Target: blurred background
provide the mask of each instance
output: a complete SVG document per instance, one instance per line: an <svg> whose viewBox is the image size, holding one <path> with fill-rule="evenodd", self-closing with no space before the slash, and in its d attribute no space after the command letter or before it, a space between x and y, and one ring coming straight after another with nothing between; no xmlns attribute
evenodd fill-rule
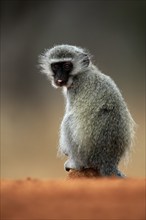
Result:
<svg viewBox="0 0 146 220"><path fill-rule="evenodd" d="M113 78L120 89L125 99L133 117L138 125L136 135L133 152L129 164L125 167L122 161L121 166L122 170L129 176L138 177L145 177L145 107L144 103L145 97L145 10L145 1L121 1L104 1L84 0L80 1L74 0L49 0L35 1L3 0L1 3L1 178L10 178L14 179L30 177L39 178L61 178L66 176L63 166L65 159L62 160L56 156L59 136L59 126L64 113L64 100L61 89L56 90L52 88L46 76L40 73L38 66L38 57L45 49L57 44L71 44L87 48L94 55L93 58L100 70Z"/></svg>

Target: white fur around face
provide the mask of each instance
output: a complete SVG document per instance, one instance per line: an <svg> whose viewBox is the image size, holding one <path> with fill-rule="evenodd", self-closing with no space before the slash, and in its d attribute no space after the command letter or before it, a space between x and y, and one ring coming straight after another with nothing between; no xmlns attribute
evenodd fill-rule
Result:
<svg viewBox="0 0 146 220"><path fill-rule="evenodd" d="M51 63L58 62L69 61L73 63L73 69L71 73L69 74L73 76L76 75L82 71L84 71L89 68L83 63L84 58L85 54L87 56L86 52L82 48L74 46L66 45L58 45L60 46L56 46L51 49L46 50L39 58L39 61L42 73L44 73L49 77L53 75L51 68ZM55 52L57 55L58 51L64 51L64 56L62 54L62 57L58 58L59 57L55 57ZM72 56L72 57L63 57L65 56L66 56L66 52L68 52L73 55ZM88 57L90 60L90 55L88 54L89 57Z"/></svg>
<svg viewBox="0 0 146 220"><path fill-rule="evenodd" d="M57 58L54 57L55 55L52 57L51 56L53 52L52 52L55 48L55 47L50 50L46 50L44 54L40 56L40 65L42 69L41 68L42 73L45 73L48 77L51 82L53 87L55 88L59 88L59 87L54 81L53 73L51 68L51 64L57 62L65 62L63 61L69 62L67 61L72 62L73 66L73 68L70 74L70 76L66 85L64 86L67 88L68 88L72 85L73 81L73 77L81 72L86 71L88 68L89 67L85 65L84 62L83 63L85 53L84 53L83 49L72 46L67 47L72 51L68 51L74 55L71 57L65 57ZM64 47L64 45L61 45L63 46L59 46L62 48ZM65 44L65 48L66 46ZM90 64L89 65L90 67Z"/></svg>

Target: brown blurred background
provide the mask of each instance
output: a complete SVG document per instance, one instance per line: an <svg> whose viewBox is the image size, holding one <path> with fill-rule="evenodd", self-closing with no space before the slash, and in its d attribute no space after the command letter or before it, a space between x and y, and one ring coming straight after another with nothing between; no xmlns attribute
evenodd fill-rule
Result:
<svg viewBox="0 0 146 220"><path fill-rule="evenodd" d="M116 1L72 0L66 1L58 0L50 1L40 0L34 1L5 0L1 2L1 62L2 66L1 77L2 84L1 91L1 178L24 178L28 177L43 178L60 178L66 176L63 166L64 161L56 157L59 134L59 126L63 116L64 108L64 100L61 90L56 90L52 88L45 75L41 74L38 67L38 55L43 52L45 48L49 48L56 44L71 44L87 48L94 56L95 62L102 71L112 77L120 89L136 122L138 125L134 147L130 162L127 167L121 164L122 169L128 176L141 177L145 176L145 134L144 130L145 124L145 108L144 104L145 92L145 1Z"/></svg>

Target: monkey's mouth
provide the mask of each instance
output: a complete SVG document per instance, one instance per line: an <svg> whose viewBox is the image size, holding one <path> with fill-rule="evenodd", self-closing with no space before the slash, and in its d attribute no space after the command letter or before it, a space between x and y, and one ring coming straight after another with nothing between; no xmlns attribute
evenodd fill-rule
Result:
<svg viewBox="0 0 146 220"><path fill-rule="evenodd" d="M67 77L62 79L60 78L56 79L58 78L54 79L54 83L53 84L57 87L63 87L63 86L67 88L68 88L72 87L73 83L73 78L71 75L68 79Z"/></svg>
<svg viewBox="0 0 146 220"><path fill-rule="evenodd" d="M65 80L57 79L59 80L55 80L55 83L58 87L67 86L67 82L69 81Z"/></svg>

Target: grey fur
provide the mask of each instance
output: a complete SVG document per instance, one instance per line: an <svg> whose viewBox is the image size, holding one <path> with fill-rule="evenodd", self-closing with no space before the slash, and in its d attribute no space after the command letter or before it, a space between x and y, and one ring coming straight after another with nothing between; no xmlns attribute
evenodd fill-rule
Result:
<svg viewBox="0 0 146 220"><path fill-rule="evenodd" d="M66 108L60 131L60 143L59 152L68 156L68 159L65 164L65 169L67 170L71 168L79 170L87 168L92 168L98 170L102 176L108 176L113 175L120 176L124 176L118 169L118 165L121 159L131 147L134 134L135 123L119 90L113 80L108 76L100 72L94 64L90 61L89 65L85 66L82 60L83 55L87 53L85 50L74 46L64 45L59 45L45 52L45 54L41 56L41 65L44 72L53 80L52 74L49 67L53 59L58 60L71 59L74 65L74 69L70 77L71 78L70 83L64 90L64 94L66 101ZM90 55L88 53L88 58L90 59Z"/></svg>

